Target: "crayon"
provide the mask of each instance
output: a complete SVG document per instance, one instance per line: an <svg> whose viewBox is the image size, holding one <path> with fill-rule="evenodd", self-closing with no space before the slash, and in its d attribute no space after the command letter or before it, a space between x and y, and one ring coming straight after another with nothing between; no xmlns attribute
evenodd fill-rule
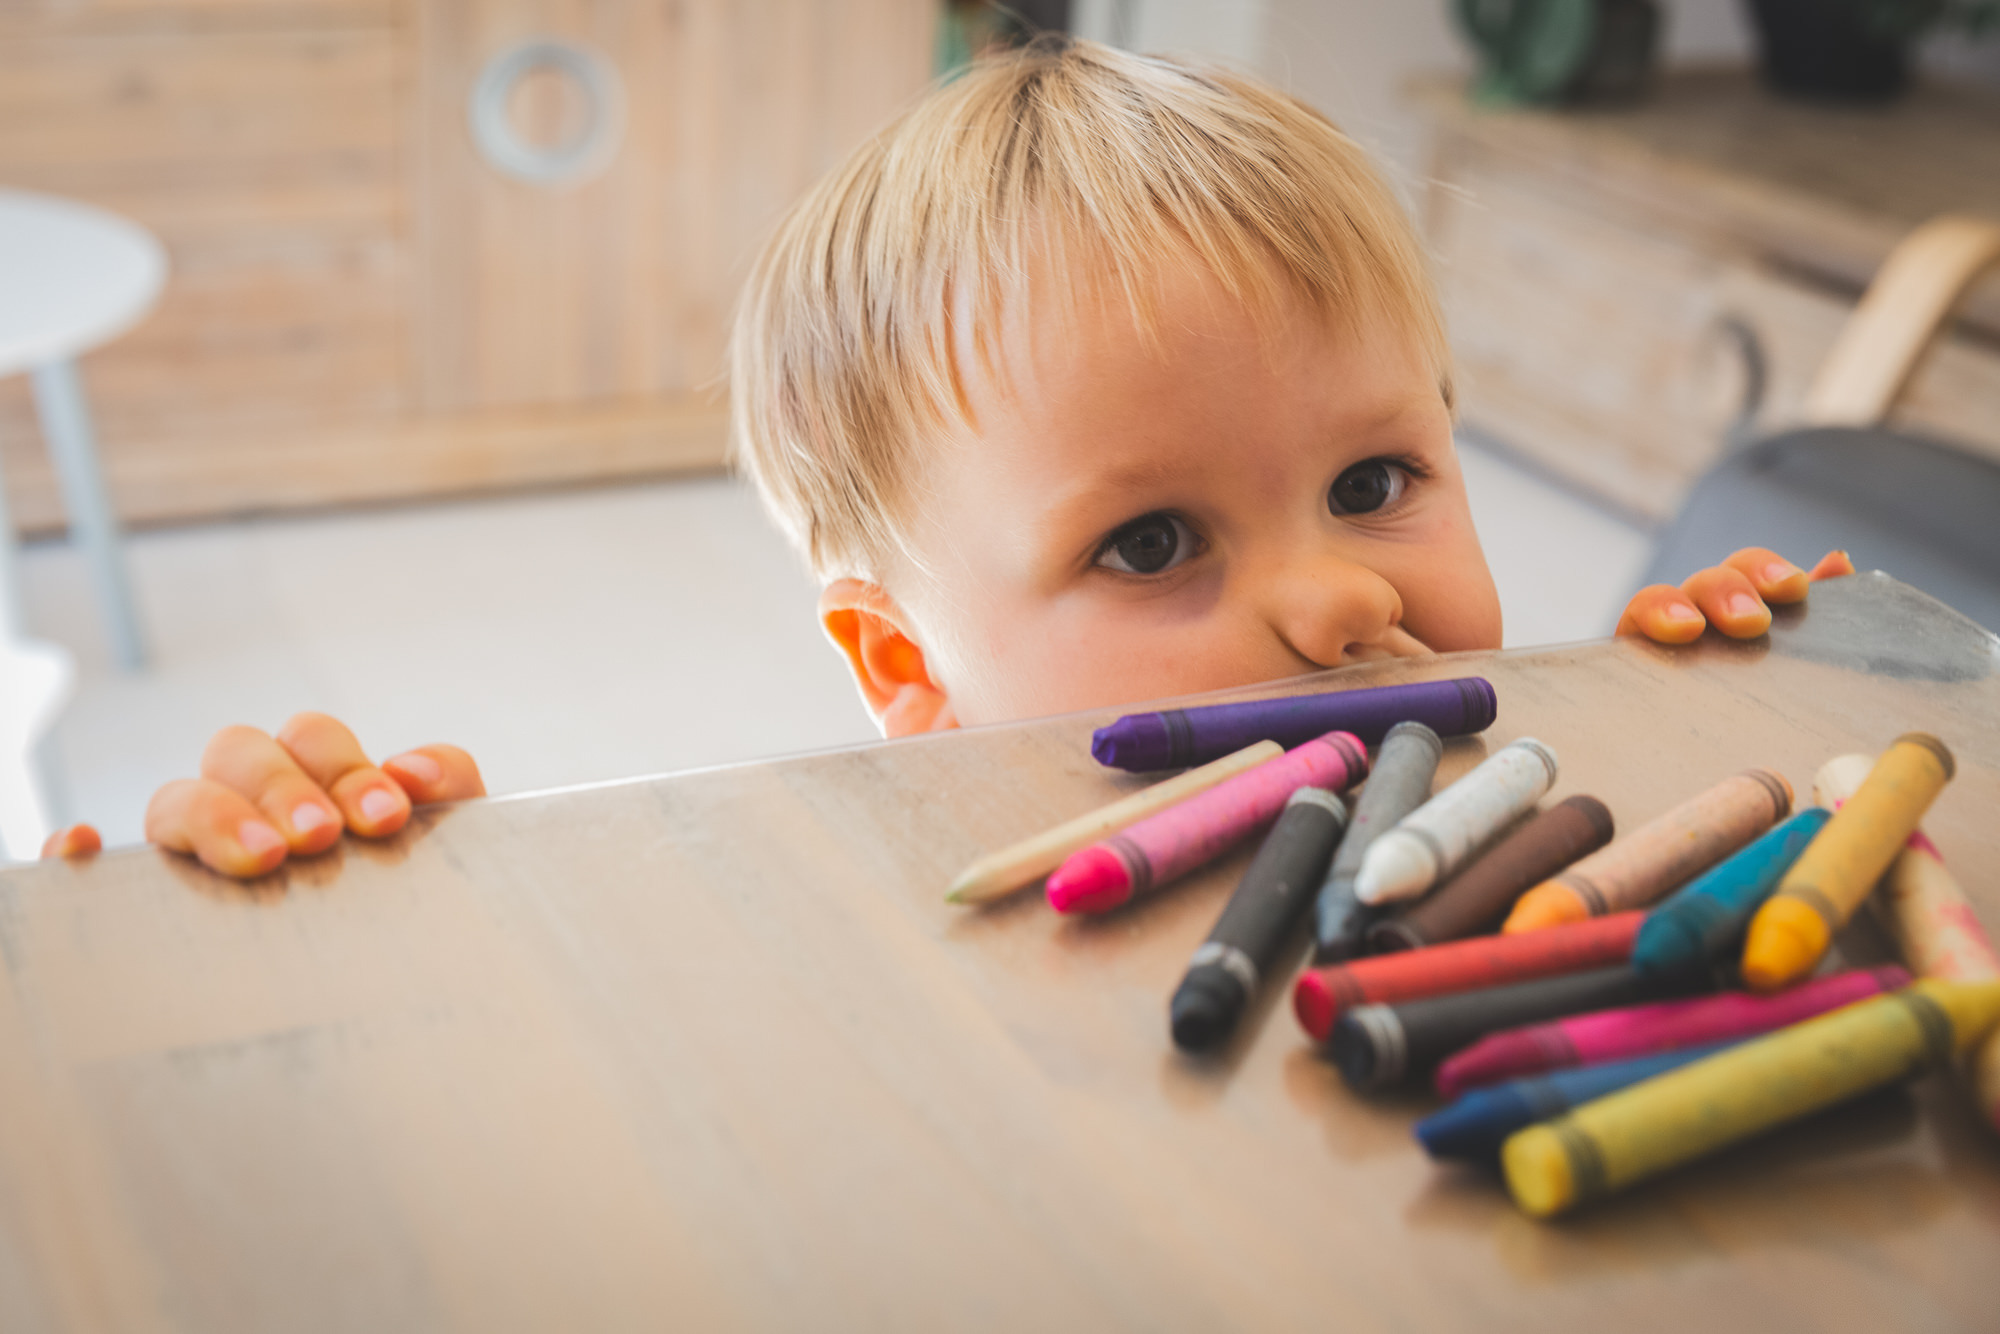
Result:
<svg viewBox="0 0 2000 1334"><path fill-rule="evenodd" d="M1471 678L1346 690L1128 715L1093 733L1092 754L1104 766L1133 771L1148 771L1200 764L1264 738L1290 747L1332 731L1345 731L1372 745L1382 740L1393 725L1409 719L1423 722L1441 736L1467 735L1486 729L1496 716L1496 697L1489 681Z"/></svg>
<svg viewBox="0 0 2000 1334"><path fill-rule="evenodd" d="M1136 792L1120 800L982 858L970 865L953 881L946 894L947 902L978 904L997 899L1040 878L1057 867L1069 854L1283 753L1276 742L1264 741Z"/></svg>
<svg viewBox="0 0 2000 1334"><path fill-rule="evenodd" d="M1906 964L1921 977L1970 982L2000 977L2000 957L1969 901L1934 846L1921 830L1913 833L1870 900L1889 929ZM1981 1113L1992 1128L2000 1132L2000 1030L1983 1040L1968 1059L1967 1074ZM1849 755L1827 762L1815 777L1814 800L1830 807L1848 798L1865 778L1873 763L1867 756Z"/></svg>
<svg viewBox="0 0 2000 1334"><path fill-rule="evenodd" d="M1610 1064L1562 1070L1467 1092L1445 1107L1415 1123L1414 1134L1432 1159L1456 1159L1497 1165L1503 1143L1513 1132L1726 1048L1725 1044L1666 1051Z"/></svg>
<svg viewBox="0 0 2000 1334"><path fill-rule="evenodd" d="M1644 916L1636 911L1515 937L1483 936L1422 949L1396 952L1352 961L1344 965L1315 968L1301 974L1294 988L1294 1009L1302 1026L1315 1041L1325 1041L1343 1012L1360 1005L1398 1002L1492 988L1543 977L1607 967L1625 962Z"/></svg>
<svg viewBox="0 0 2000 1334"><path fill-rule="evenodd" d="M1377 913L1356 898L1353 883L1367 849L1381 835L1426 801L1444 745L1436 732L1422 722L1406 721L1393 726L1385 736L1356 805L1350 826L1338 849L1316 901L1314 926L1315 962L1323 964L1349 959L1363 952L1365 932Z"/></svg>
<svg viewBox="0 0 2000 1334"><path fill-rule="evenodd" d="M1517 1132L1502 1147L1502 1165L1513 1199L1530 1216L1548 1217L1798 1117L1946 1062L2000 1022L2000 981L1961 983L1931 980L1855 1004L1753 1040L1579 1107L1555 1119Z"/></svg>
<svg viewBox="0 0 2000 1334"><path fill-rule="evenodd" d="M1793 793L1783 776L1767 769L1751 769L1703 791L1522 896L1502 928L1507 932L1533 930L1608 912L1643 907L1745 845L1789 812Z"/></svg>
<svg viewBox="0 0 2000 1334"><path fill-rule="evenodd" d="M1349 819L1340 796L1308 786L1293 792L1203 945L1198 948L1170 1004L1170 1028L1175 1045L1189 1051L1206 1051L1226 1041L1311 903Z"/></svg>
<svg viewBox="0 0 2000 1334"><path fill-rule="evenodd" d="M1495 930L1520 894L1609 842L1615 827L1610 811L1595 797L1577 794L1532 818L1433 892L1397 916L1377 921L1370 929L1368 941L1374 950L1414 949Z"/></svg>
<svg viewBox="0 0 2000 1334"><path fill-rule="evenodd" d="M1538 979L1490 989L1420 999L1394 1004L1368 1004L1349 1010L1335 1022L1330 1040L1331 1056L1351 1087L1364 1091L1387 1087L1430 1071L1444 1058L1491 1032L1569 1015L1692 992L1705 981L1689 974L1644 975L1628 965Z"/></svg>
<svg viewBox="0 0 2000 1334"><path fill-rule="evenodd" d="M1537 740L1523 737L1500 749L1455 783L1444 789L1375 841L1365 855L1354 886L1359 900L1370 905L1418 897L1465 863L1488 839L1535 805L1557 777L1558 765L1554 752Z"/></svg>
<svg viewBox="0 0 2000 1334"><path fill-rule="evenodd" d="M1833 933L1845 923L1888 868L1956 767L1950 751L1935 736L1909 732L1895 741L1782 879L1776 892L1755 912L1747 933L1741 968L1744 982L1755 991L1774 991L1811 972L1830 944Z"/></svg>
<svg viewBox="0 0 2000 1334"><path fill-rule="evenodd" d="M1666 971L1701 966L1736 951L1752 915L1775 890L1780 879L1827 822L1830 812L1813 807L1801 810L1686 886L1648 914L1633 953L1633 963L1644 971Z"/></svg>
<svg viewBox="0 0 2000 1334"><path fill-rule="evenodd" d="M2000 976L2000 955L1934 844L1918 829L1897 854L1871 902L1894 939L1902 958L1918 976L1960 981L1977 981ZM1873 764L1867 756L1850 755L1826 762L1815 777L1814 798L1830 809L1851 797Z"/></svg>
<svg viewBox="0 0 2000 1334"><path fill-rule="evenodd" d="M1759 1035L1909 984L1908 971L1892 966L1853 970L1817 979L1772 996L1735 992L1614 1009L1494 1032L1447 1059L1438 1069L1435 1085L1444 1096L1455 1096L1471 1088L1574 1065L1589 1065Z"/></svg>
<svg viewBox="0 0 2000 1334"><path fill-rule="evenodd" d="M1342 791L1365 776L1368 768L1366 750L1350 734L1335 732L1315 739L1070 855L1046 880L1047 899L1058 912L1106 912L1216 858L1274 818L1294 790L1306 786Z"/></svg>

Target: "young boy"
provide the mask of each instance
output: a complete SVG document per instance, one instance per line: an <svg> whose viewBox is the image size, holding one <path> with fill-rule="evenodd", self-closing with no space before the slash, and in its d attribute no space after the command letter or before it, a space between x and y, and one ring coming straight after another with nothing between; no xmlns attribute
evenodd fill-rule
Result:
<svg viewBox="0 0 2000 1334"><path fill-rule="evenodd" d="M736 448L771 511L824 582L819 614L887 737L1250 684L1373 659L1500 646L1501 618L1453 452L1449 351L1417 237L1360 150L1312 110L1249 79L1079 43L1039 44L982 65L935 91L797 204L757 264L739 312L731 356ZM348 730L323 715L300 715L276 736L231 727L211 741L199 778L168 784L148 807L147 837L230 875L251 876L332 845L344 828L374 838L397 831L415 804L483 794L476 765L459 749L427 746L372 766ZM1686 582L1635 595L1617 630L1681 644L1711 624L1732 637L1762 634L1771 604L1803 599L1809 576L1771 553L1752 549ZM92 842L82 829L57 838L58 851ZM1815 575L1849 569L1837 553Z"/></svg>

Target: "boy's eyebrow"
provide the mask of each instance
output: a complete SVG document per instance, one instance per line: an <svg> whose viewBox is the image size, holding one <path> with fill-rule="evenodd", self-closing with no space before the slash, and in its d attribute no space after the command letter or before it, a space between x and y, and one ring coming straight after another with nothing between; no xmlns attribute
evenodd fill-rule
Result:
<svg viewBox="0 0 2000 1334"><path fill-rule="evenodd" d="M1140 492L1172 479L1178 469L1160 460L1141 458L1114 462L1078 475L1066 483L1050 488L1048 503L1041 508L1037 528L1059 530L1080 525L1090 509L1110 505L1110 497L1122 492ZM1124 517L1138 517L1136 513Z"/></svg>

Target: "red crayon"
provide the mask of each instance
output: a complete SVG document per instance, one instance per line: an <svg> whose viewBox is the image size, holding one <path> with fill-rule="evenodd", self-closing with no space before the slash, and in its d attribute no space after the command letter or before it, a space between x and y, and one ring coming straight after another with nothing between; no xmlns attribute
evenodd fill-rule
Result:
<svg viewBox="0 0 2000 1334"><path fill-rule="evenodd" d="M1060 913L1102 913L1211 861L1274 819L1294 790L1310 786L1339 792L1365 778L1369 766L1364 745L1350 733L1334 731L1312 740L1071 855L1046 880L1047 901Z"/></svg>
<svg viewBox="0 0 2000 1334"><path fill-rule="evenodd" d="M1769 995L1735 992L1613 1009L1492 1033L1443 1062L1436 1073L1436 1086L1442 1095L1454 1098L1466 1090L1559 1068L1597 1064L1760 1035L1910 984L1908 971L1894 965L1839 973Z"/></svg>
<svg viewBox="0 0 2000 1334"><path fill-rule="evenodd" d="M1326 1041L1342 1012L1363 1004L1390 1003L1501 986L1542 977L1608 967L1626 962L1646 913L1635 910L1514 936L1481 936L1420 949L1401 951L1309 970L1295 983L1294 1009L1302 1025L1315 1040Z"/></svg>

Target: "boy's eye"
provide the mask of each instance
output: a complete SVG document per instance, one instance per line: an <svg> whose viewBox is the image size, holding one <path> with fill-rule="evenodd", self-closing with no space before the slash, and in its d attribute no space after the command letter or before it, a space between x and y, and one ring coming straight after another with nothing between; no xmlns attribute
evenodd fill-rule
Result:
<svg viewBox="0 0 2000 1334"><path fill-rule="evenodd" d="M1335 515L1351 515L1371 513L1392 504L1403 496L1410 475L1405 468L1383 459L1371 459L1348 468L1335 479L1328 493L1328 506Z"/></svg>
<svg viewBox="0 0 2000 1334"><path fill-rule="evenodd" d="M1176 566L1194 554L1196 542L1193 534L1182 520L1170 514L1156 513L1143 516L1120 527L1107 538L1097 557L1096 564L1119 571L1137 574L1156 574Z"/></svg>

